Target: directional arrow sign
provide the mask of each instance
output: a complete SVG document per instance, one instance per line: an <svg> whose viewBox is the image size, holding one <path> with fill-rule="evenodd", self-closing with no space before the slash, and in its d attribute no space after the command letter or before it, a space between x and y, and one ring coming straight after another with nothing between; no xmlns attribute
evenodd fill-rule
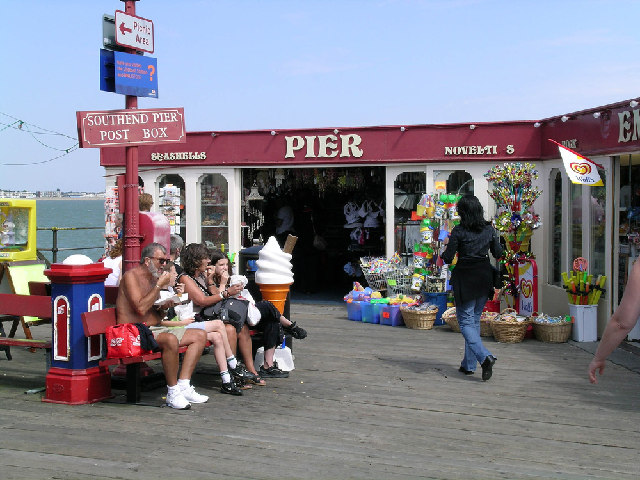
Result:
<svg viewBox="0 0 640 480"><path fill-rule="evenodd" d="M154 53L154 34L152 21L141 17L127 14L122 11L116 10L115 15L115 42L119 45L150 53Z"/></svg>

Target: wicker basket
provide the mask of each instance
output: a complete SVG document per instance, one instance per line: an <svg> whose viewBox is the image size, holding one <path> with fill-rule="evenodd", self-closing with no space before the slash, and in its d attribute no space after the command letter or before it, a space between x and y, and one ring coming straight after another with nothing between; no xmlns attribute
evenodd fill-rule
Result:
<svg viewBox="0 0 640 480"><path fill-rule="evenodd" d="M491 328L494 336L497 341L503 343L518 343L523 341L530 321L520 321L515 320L515 309L507 308L501 312L501 314L491 321Z"/></svg>
<svg viewBox="0 0 640 480"><path fill-rule="evenodd" d="M456 309L454 306L444 311L442 315L442 320L455 332L460 332L459 324L457 320Z"/></svg>
<svg viewBox="0 0 640 480"><path fill-rule="evenodd" d="M550 343L563 343L568 341L572 331L572 323L568 322L552 323L538 323L534 322L533 327L535 338L540 341Z"/></svg>
<svg viewBox="0 0 640 480"><path fill-rule="evenodd" d="M436 306L433 310L419 311L401 307L400 311L404 322L407 328L415 329L428 330L432 329L435 321L438 310Z"/></svg>
<svg viewBox="0 0 640 480"><path fill-rule="evenodd" d="M493 332L491 327L491 323L499 314L495 312L482 312L480 320L480 337L493 337Z"/></svg>

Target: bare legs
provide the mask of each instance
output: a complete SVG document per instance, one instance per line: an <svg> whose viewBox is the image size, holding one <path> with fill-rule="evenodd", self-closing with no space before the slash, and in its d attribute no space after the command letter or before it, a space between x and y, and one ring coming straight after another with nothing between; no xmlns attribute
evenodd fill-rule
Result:
<svg viewBox="0 0 640 480"><path fill-rule="evenodd" d="M187 346L187 350L184 355L182 366L180 373L180 379L190 379L197 363L201 355L206 343L206 336L205 332L200 330L188 329L185 333L180 343L175 335L168 333L163 333L157 336L156 340L162 352L161 359L168 387L177 386L179 364L178 349L179 346Z"/></svg>
<svg viewBox="0 0 640 480"><path fill-rule="evenodd" d="M220 320L212 320L204 322L205 326L205 331L209 333L213 332L218 333L221 337L223 349L226 359L235 354L232 349L231 346L227 330L224 323Z"/></svg>

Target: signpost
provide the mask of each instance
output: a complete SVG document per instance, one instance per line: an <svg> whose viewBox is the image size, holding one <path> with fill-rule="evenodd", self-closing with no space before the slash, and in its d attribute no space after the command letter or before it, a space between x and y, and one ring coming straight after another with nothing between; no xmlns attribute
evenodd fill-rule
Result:
<svg viewBox="0 0 640 480"><path fill-rule="evenodd" d="M183 108L138 110L137 96L158 98L157 67L156 59L143 56L142 52L154 53L154 29L152 20L136 16L135 0L124 0L124 11L116 10L115 17L103 14L103 45L110 50L124 49L126 53L101 50L100 73L100 90L125 94L125 110L82 112L76 112L80 148L125 146L124 212L125 216L124 243L124 271L129 270L139 263L140 247L138 195L138 144L186 143L186 137Z"/></svg>
<svg viewBox="0 0 640 480"><path fill-rule="evenodd" d="M115 13L115 40L117 44L123 46L150 53L154 53L154 40L153 21L117 10Z"/></svg>
<svg viewBox="0 0 640 480"><path fill-rule="evenodd" d="M177 143L186 143L186 133L183 108L165 108L161 109L95 111L77 111L77 122L80 148L127 146L150 144Z"/></svg>

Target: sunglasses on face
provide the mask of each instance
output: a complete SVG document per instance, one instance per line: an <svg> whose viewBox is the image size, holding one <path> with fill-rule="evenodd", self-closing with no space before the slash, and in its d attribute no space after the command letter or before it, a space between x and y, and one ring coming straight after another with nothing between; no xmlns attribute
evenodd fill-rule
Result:
<svg viewBox="0 0 640 480"><path fill-rule="evenodd" d="M161 264L159 265L165 265L169 260L170 259L158 257L149 257L156 260Z"/></svg>

